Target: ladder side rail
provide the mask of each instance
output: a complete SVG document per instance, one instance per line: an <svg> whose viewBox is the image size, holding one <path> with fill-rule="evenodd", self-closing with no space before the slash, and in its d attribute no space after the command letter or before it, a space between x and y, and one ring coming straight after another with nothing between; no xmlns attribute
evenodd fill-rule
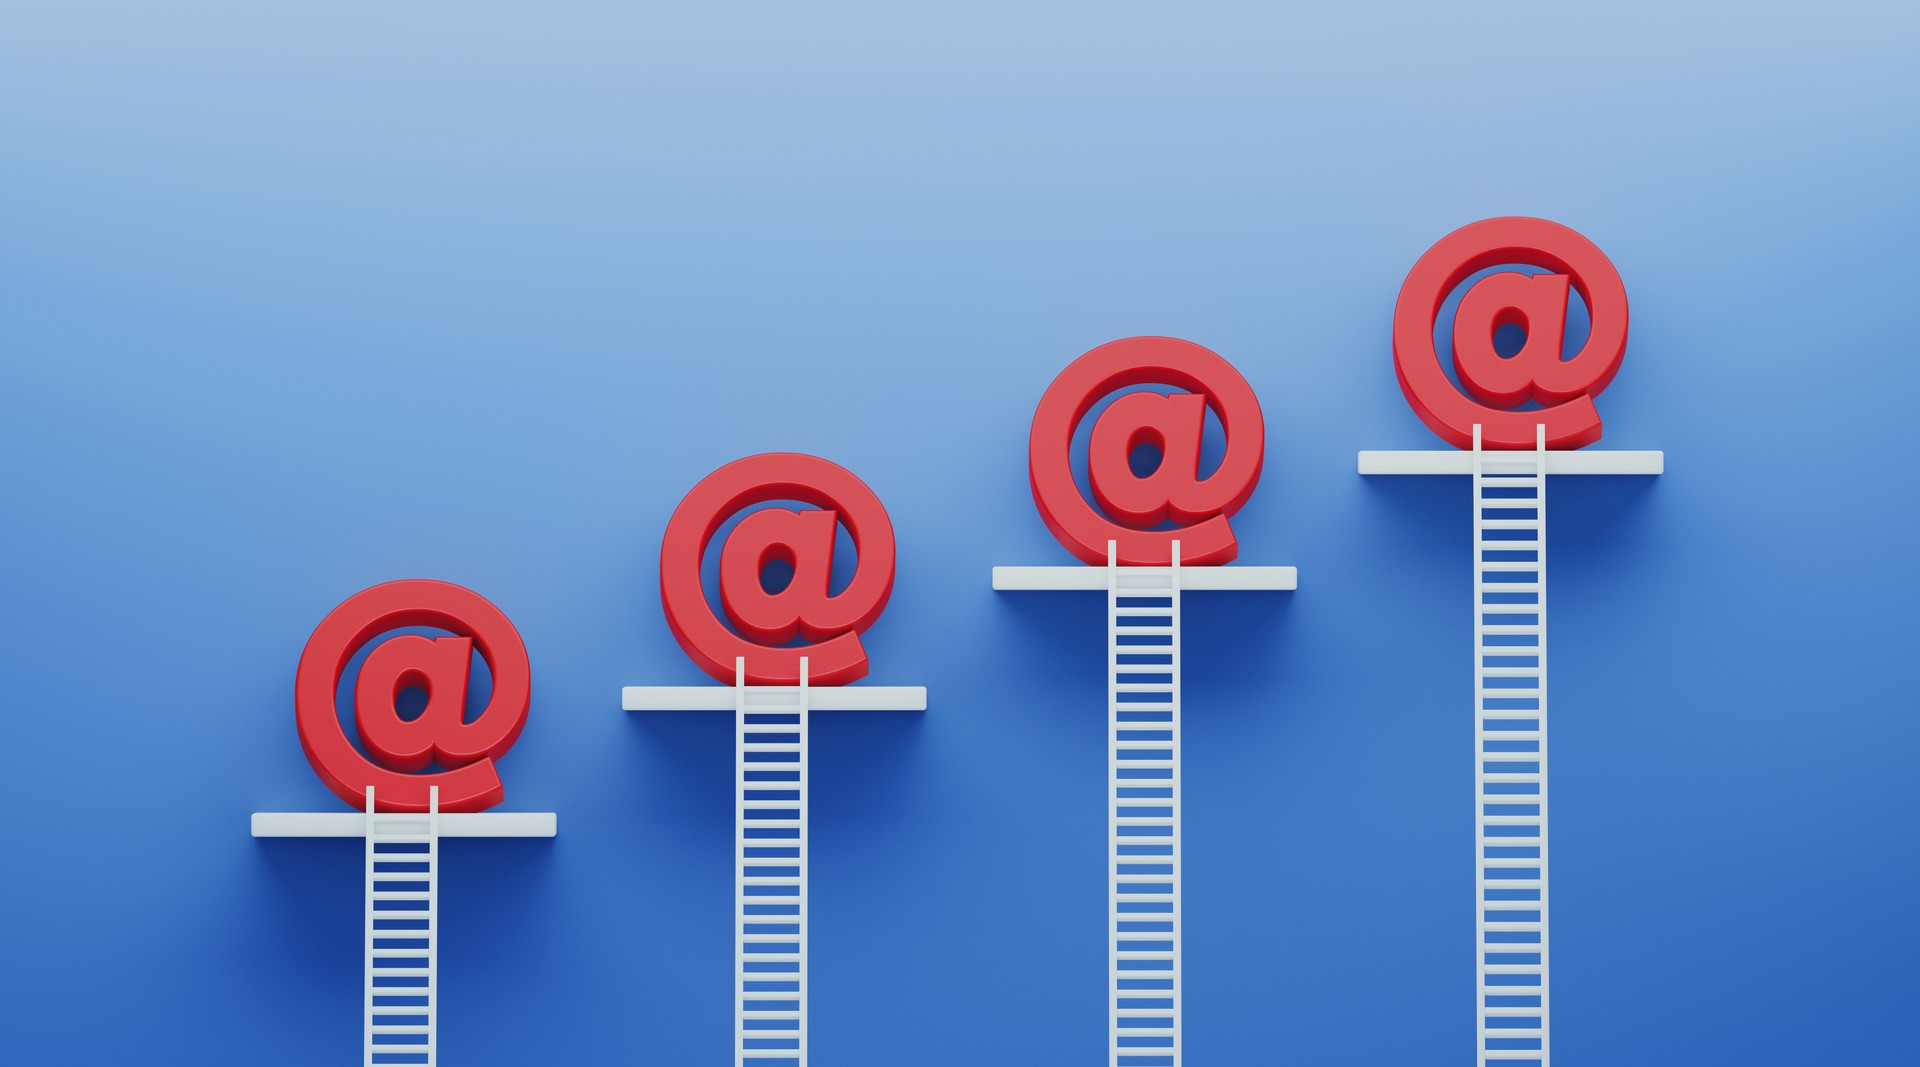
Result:
<svg viewBox="0 0 1920 1067"><path fill-rule="evenodd" d="M365 794L364 846L365 850L365 925L363 1007L363 1063L368 1067L374 1064L374 983L375 877L375 787L367 786Z"/></svg>
<svg viewBox="0 0 1920 1067"><path fill-rule="evenodd" d="M1106 663L1109 723L1107 732L1109 783L1107 793L1109 856L1107 871L1109 887L1109 918L1106 928L1109 962L1109 977L1107 1001L1109 1020L1109 1065L1117 1065L1122 1055L1120 993L1121 989L1119 945L1121 884L1118 877L1120 858L1119 839L1120 753L1118 742L1120 724L1117 670L1120 630L1117 543L1111 539L1108 543L1107 583L1108 625Z"/></svg>
<svg viewBox="0 0 1920 1067"><path fill-rule="evenodd" d="M438 986L437 949L439 941L438 924L439 815L438 786L430 786L427 853L426 989L426 1066L430 1067L437 1062L437 1024Z"/></svg>
<svg viewBox="0 0 1920 1067"><path fill-rule="evenodd" d="M733 921L736 946L734 991L735 1015L734 1060L736 1067L744 1067L747 1040L745 1005L747 944L745 937L747 908L745 900L747 871L746 854L746 797L748 781L746 770L748 723L748 705L744 657L737 657L735 665L736 757L734 797L736 813L734 857L736 870Z"/></svg>
<svg viewBox="0 0 1920 1067"><path fill-rule="evenodd" d="M1171 630L1170 654L1171 738L1170 756L1172 762L1170 787L1172 924L1171 937L1172 965L1171 981L1172 1059L1173 1067L1179 1067L1182 1060L1183 979L1182 964L1183 933L1182 894L1183 873L1181 840L1182 798L1182 738L1183 706L1182 701L1181 542L1172 540L1169 591Z"/></svg>
<svg viewBox="0 0 1920 1067"><path fill-rule="evenodd" d="M1486 611L1481 588L1483 579L1482 566L1486 530L1482 500L1485 480L1481 424L1475 423L1472 430L1471 505L1473 544L1472 557L1473 650L1473 737L1474 765L1475 873L1474 909L1475 925L1475 1046L1477 1067L1487 1066L1487 1004L1488 990L1486 964L1487 928L1485 901L1486 889L1486 767L1483 697L1485 686L1484 656Z"/></svg>
<svg viewBox="0 0 1920 1067"><path fill-rule="evenodd" d="M798 899L797 914L798 1020L798 1067L807 1067L809 1056L809 894L809 842L810 734L809 659L803 655L800 659L798 705L798 780L797 841Z"/></svg>
<svg viewBox="0 0 1920 1067"><path fill-rule="evenodd" d="M1550 1034L1548 874L1548 806L1547 741L1548 737L1547 602L1547 489L1545 425L1536 424L1536 450L1538 457L1536 580L1538 585L1538 619L1537 658L1539 783L1538 787L1539 839L1538 891L1540 927L1539 942L1540 977L1539 982L1541 1052L1540 1067L1548 1067L1550 1060Z"/></svg>

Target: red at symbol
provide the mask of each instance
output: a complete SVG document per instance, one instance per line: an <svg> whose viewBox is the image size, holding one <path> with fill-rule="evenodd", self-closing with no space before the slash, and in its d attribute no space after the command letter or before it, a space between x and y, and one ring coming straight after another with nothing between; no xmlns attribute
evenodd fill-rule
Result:
<svg viewBox="0 0 1920 1067"><path fill-rule="evenodd" d="M1040 401L1030 433L1029 468L1033 494L1044 521L1066 548L1086 563L1105 565L1110 541L1115 541L1117 562L1132 565L1168 565L1174 540L1180 540L1182 564L1222 564L1237 558L1237 543L1228 521L1253 493L1263 464L1265 423L1252 388L1228 361L1200 345L1169 337L1133 337L1104 344L1080 356L1051 383ZM1167 395L1141 391L1116 398L1095 421L1088 449L1088 473L1098 510L1082 496L1072 470L1070 452L1077 426L1096 403L1114 391L1147 383L1174 386L1188 391ZM1198 472L1205 415L1209 407L1219 419L1228 439L1219 468L1203 479ZM1146 476L1133 474L1128 457L1143 442L1156 446L1163 458ZM1178 529L1152 529L1168 521Z"/></svg>
<svg viewBox="0 0 1920 1067"><path fill-rule="evenodd" d="M869 662L859 637L880 615L891 593L895 564L895 541L890 519L874 493L849 471L824 459L795 453L768 453L737 460L710 474L688 493L671 516L661 547L661 594L667 621L680 645L701 669L726 684L735 683L735 658L744 658L749 685L794 685L800 682L800 659L807 656L809 685L841 685L865 676ZM723 543L719 567L721 604L732 629L715 614L701 585L701 563L716 532L734 514L760 503L791 500L810 504L821 510L761 509L742 517ZM839 594L828 591L837 526L847 527L859 556L855 574ZM777 559L792 567L792 579L779 592L769 592L762 584L762 569ZM811 643L804 646L785 646L796 637Z"/></svg>
<svg viewBox="0 0 1920 1067"><path fill-rule="evenodd" d="M1629 309L1620 277L1608 258L1586 238L1566 226L1535 218L1503 217L1468 224L1440 240L1419 259L1402 285L1395 309L1393 343L1396 371L1405 395L1422 421L1455 447L1471 448L1473 424L1481 424L1483 448L1530 449L1536 447L1536 424L1545 424L1548 448L1575 449L1600 439L1602 424L1593 400L1617 374L1626 346ZM1453 326L1454 366L1465 395L1450 383L1433 340L1435 320L1450 293L1470 274L1506 263L1542 267L1554 273L1499 272L1481 279L1461 297ZM1591 329L1585 345L1572 358L1561 358L1569 288L1579 293L1590 311ZM1526 330L1526 341L1518 353L1504 358L1494 350L1493 333L1510 324ZM1543 406L1533 410L1514 410L1530 400Z"/></svg>
<svg viewBox="0 0 1920 1067"><path fill-rule="evenodd" d="M429 811L429 787L439 786L441 811L480 812L502 800L503 786L493 764L518 739L529 707L530 671L525 645L508 619L490 602L462 586L431 580L404 580L380 584L358 593L331 611L311 636L300 659L296 680L297 725L302 744L312 766L331 790L356 808L364 804L367 787L373 786L379 811ZM379 644L364 660L354 686L354 722L366 755L355 750L340 721L334 697L345 669L357 651L382 633L412 625L447 630L454 636L399 635ZM471 722L463 721L471 655L477 647L492 674L493 692L485 709ZM399 694L411 686L428 693L426 708L412 720L402 720L394 704ZM437 762L444 770L427 774L410 773Z"/></svg>

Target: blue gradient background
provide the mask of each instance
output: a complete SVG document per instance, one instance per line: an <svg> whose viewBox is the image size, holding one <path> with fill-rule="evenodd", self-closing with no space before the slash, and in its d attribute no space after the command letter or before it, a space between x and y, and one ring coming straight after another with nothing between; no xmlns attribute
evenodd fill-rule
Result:
<svg viewBox="0 0 1920 1067"><path fill-rule="evenodd" d="M663 626L653 571L660 532L679 495L716 465L756 450L809 450L848 464L885 499L901 537L895 602L869 636L874 682L930 686L926 715L829 715L815 725L813 1053L829 1066L1104 1063L1104 727L1098 598L991 593L990 565L1067 561L1035 515L1023 475L1027 419L1052 374L1093 344L1139 332L1186 336L1235 360L1262 396L1270 432L1265 481L1237 523L1247 562L1299 565L1294 596L1196 596L1188 614L1187 1047L1192 1065L1470 1063L1473 1011L1467 507L1458 479L1360 479L1356 449L1432 447L1392 377L1388 318L1400 279L1427 244L1466 221L1511 212L1553 217L1588 233L1619 265L1635 309L1627 366L1602 401L1607 447L1667 449L1666 477L1557 481L1553 506L1555 1045L1566 1065L1915 1063L1920 704L1913 693L1915 240L1920 239L1920 19L1910 6L1659 4L1260 8L776 6L170 4L128 9L72 3L0 12L0 531L7 878L0 879L0 1057L15 1063L357 1063L360 1022L360 854L353 842L252 841L248 812L340 807L306 766L292 727L292 668L311 627L344 596L381 579L431 575L480 589L516 620L536 664L532 719L504 765L509 809L560 812L556 841L450 842L443 881L443 1063L729 1063L731 732L724 716L622 714L621 684L702 682Z"/></svg>

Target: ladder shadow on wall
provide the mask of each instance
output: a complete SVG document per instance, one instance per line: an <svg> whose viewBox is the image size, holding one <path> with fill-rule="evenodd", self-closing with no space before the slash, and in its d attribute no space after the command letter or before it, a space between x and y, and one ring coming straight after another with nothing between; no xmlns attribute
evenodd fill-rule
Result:
<svg viewBox="0 0 1920 1067"><path fill-rule="evenodd" d="M1398 573L1465 576L1464 553L1471 536L1471 510L1459 475L1401 476L1363 476L1370 514L1364 528L1375 531L1371 544L1386 552ZM1553 477L1550 490L1552 525L1548 547L1557 582L1592 565L1624 566L1629 556L1621 549L1632 548L1636 555L1658 502L1657 484L1675 475L1618 475L1606 477Z"/></svg>
<svg viewBox="0 0 1920 1067"><path fill-rule="evenodd" d="M633 772L627 776L640 791L626 801L637 811L676 812L681 831L697 847L732 840L734 817L735 726L732 717L697 711L650 711L626 716ZM832 711L811 713L809 762L816 770L809 798L810 821L858 819L899 793L913 773L911 765L926 715L891 712ZM889 684L890 678L866 678L852 685ZM939 714L938 705L925 714Z"/></svg>
<svg viewBox="0 0 1920 1067"><path fill-rule="evenodd" d="M288 1003L341 1002L358 1006L362 990L342 976L357 978L364 963L363 838L255 838L257 867L270 888L245 894L246 906L262 909L249 935L257 939L255 952L269 961L288 984ZM551 877L555 838L443 840L440 920L450 930L476 931L471 937L450 936L441 949L441 966L467 973L486 973L497 966L492 957L514 959L537 955L542 929L540 917L560 914L549 902L557 895Z"/></svg>

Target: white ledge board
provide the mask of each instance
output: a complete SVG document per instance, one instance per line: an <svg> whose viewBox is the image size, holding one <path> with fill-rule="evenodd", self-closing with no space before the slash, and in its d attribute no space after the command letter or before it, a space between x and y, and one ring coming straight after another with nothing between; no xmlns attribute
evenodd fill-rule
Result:
<svg viewBox="0 0 1920 1067"><path fill-rule="evenodd" d="M1658 475L1664 473L1664 451L1572 450L1547 452L1547 473L1551 475ZM1468 475L1472 473L1472 452L1457 450L1363 451L1358 452L1358 470L1361 475ZM1481 453L1493 462L1508 458L1518 461L1533 456L1529 451L1496 451Z"/></svg>
<svg viewBox="0 0 1920 1067"><path fill-rule="evenodd" d="M1297 589L1297 568L1290 566L1184 566L1179 569L1181 591L1289 591ZM992 571L992 587L1001 591L1104 591L1108 589L1108 567L1092 565L1069 565L1065 566L995 566ZM1166 571L1165 567L1127 567L1120 568L1123 575L1141 571Z"/></svg>
<svg viewBox="0 0 1920 1067"><path fill-rule="evenodd" d="M555 837L557 830L557 814L549 812L480 812L476 813L442 813L438 815L440 837L503 838ZM255 812L250 819L253 837L315 837L364 838L366 829L365 812ZM377 812L377 817L388 818L416 815L425 818L425 813Z"/></svg>
<svg viewBox="0 0 1920 1067"><path fill-rule="evenodd" d="M808 686L807 703L809 711L926 711L927 689L916 686ZM627 686L622 689L622 708L628 711L735 711L737 691L731 686L704 686ZM750 686L749 689L798 689L794 687Z"/></svg>

